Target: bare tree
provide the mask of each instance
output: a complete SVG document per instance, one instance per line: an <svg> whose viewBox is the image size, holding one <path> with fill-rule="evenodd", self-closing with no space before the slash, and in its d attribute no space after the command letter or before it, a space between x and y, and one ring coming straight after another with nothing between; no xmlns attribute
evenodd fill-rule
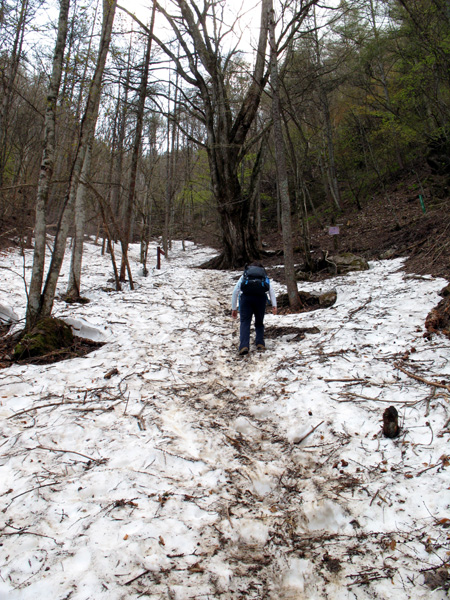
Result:
<svg viewBox="0 0 450 600"><path fill-rule="evenodd" d="M35 233L35 239L32 274L29 291L27 311L27 327L31 327L39 311L41 299L41 292L45 261L46 225L46 207L54 168L55 152L56 107L61 79L68 25L68 19L70 0L61 0L57 35L54 52L52 72L47 97L47 105L45 117L45 127L41 165L36 205Z"/></svg>
<svg viewBox="0 0 450 600"><path fill-rule="evenodd" d="M212 192L217 206L222 234L223 249L220 255L205 265L211 268L223 268L236 267L260 256L255 215L255 188L250 186L257 186L258 176L249 177L249 187L244 192L239 175L240 166L250 146L249 134L258 112L262 94L269 76L266 60L270 0L261 0L261 24L254 65L247 78L245 90L241 79L241 96L233 95L233 89L230 83L237 65L242 70L242 61L236 48L225 51L225 39L231 30L224 30L223 18L218 13L223 3L204 0L202 6L195 0L172 0L171 5L173 12L157 3L158 10L166 19L174 34L176 47L154 35L154 39L174 64L177 72L193 91L180 90L180 100L184 110L203 124L204 137L194 139L198 145L206 149L208 157ZM282 27L277 50L281 52L298 28L296 24L314 2L301 0L291 12L290 21ZM121 8L138 21L128 10ZM254 143L262 135L260 130ZM255 163L254 168L259 169L260 165ZM181 53L175 51L179 46Z"/></svg>
<svg viewBox="0 0 450 600"><path fill-rule="evenodd" d="M33 297L33 303L29 300L27 311L28 316L27 327L41 317L46 317L51 315L59 275L65 252L67 236L73 215L73 210L81 174L87 151L95 130L100 102L102 78L109 48L116 6L116 0L103 0L103 20L96 67L91 83L81 124L79 137L69 183L63 207L61 213L52 253L52 256L45 282L37 304L36 299L39 286L34 283L36 291Z"/></svg>
<svg viewBox="0 0 450 600"><path fill-rule="evenodd" d="M174 0L173 5L179 12L172 14L158 4L158 8L171 26L181 50L181 57L166 43L154 35L155 40L176 66L176 70L188 85L196 89L200 104L194 96L184 95L186 107L203 125L206 131L205 140L196 140L207 150L210 172L212 191L216 201L219 214L223 240L223 253L208 265L214 268L224 268L242 265L260 254L249 200L250 192L244 197L239 178L239 165L246 150L244 146L251 126L256 116L263 90L267 80L266 59L268 13L269 0L261 0L261 24L255 64L249 78L248 87L238 107L233 108L227 83L232 71L236 50L222 53L225 34L221 31L220 21L216 15L217 4L205 0L202 7L194 0Z"/></svg>
<svg viewBox="0 0 450 600"><path fill-rule="evenodd" d="M1 79L0 122L0 190L3 186L4 172L7 160L9 143L7 143L8 121L13 105L14 85L19 70L24 40L25 30L31 9L30 0L21 0L17 8L18 15L12 42L12 46L9 53L2 60L2 64L5 59L5 66L2 65Z"/></svg>
<svg viewBox="0 0 450 600"><path fill-rule="evenodd" d="M131 163L131 168L129 189L125 213L125 221L123 229L122 260L120 274L122 282L125 278L126 265L128 265L128 276L131 289L133 289L133 283L132 276L127 258L128 247L131 235L131 223L135 199L137 175L139 157L141 149L145 103L148 91L148 85L149 69L152 45L152 34L154 25L156 5L156 1L154 1L150 26L147 39L138 96L138 98Z"/></svg>

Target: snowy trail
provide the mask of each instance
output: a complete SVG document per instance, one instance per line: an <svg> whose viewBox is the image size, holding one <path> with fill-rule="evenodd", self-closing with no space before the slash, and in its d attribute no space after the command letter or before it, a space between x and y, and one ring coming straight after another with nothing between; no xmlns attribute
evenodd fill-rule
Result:
<svg viewBox="0 0 450 600"><path fill-rule="evenodd" d="M395 363L435 381L449 381L449 340L425 341L420 326L445 282L430 278L410 279L398 271L402 261L375 263L368 272L323 283L323 290L337 286L338 302L332 309L300 315L266 317L268 352L237 358L238 324L229 317L231 292L236 275L188 268L203 261L208 253L192 245L187 255L178 249L164 270L139 279L136 292L111 293L104 290L107 260L90 245L84 280L91 303L77 308L57 303L56 314L85 321L109 343L89 356L46 366L17 365L0 373L1 461L0 598L23 599L180 599L220 598L291 599L446 598L446 591L428 581L448 559L450 513L448 495L448 388L428 387L395 368ZM380 436L382 410L396 404L404 422L402 437L390 441ZM309 328L303 339L280 328ZM9 256L15 271L20 270L20 258ZM24 299L14 290L16 306ZM118 374L104 378L114 367ZM16 282L11 272L11 291Z"/></svg>

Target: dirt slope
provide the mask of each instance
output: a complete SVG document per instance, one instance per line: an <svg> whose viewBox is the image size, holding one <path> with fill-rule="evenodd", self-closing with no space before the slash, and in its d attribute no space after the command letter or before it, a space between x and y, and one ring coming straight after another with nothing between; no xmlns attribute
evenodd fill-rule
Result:
<svg viewBox="0 0 450 600"><path fill-rule="evenodd" d="M336 244L339 252L351 252L361 255L370 260L386 257L394 258L404 256L408 257L406 268L411 272L450 279L450 187L444 178L421 173L421 186L416 175L410 174L392 184L387 191L364 201L362 205L362 210L358 210L355 204L344 203L342 214L336 218L340 228L340 236L330 236L328 230L332 219L325 214L320 215L321 223L311 223L311 246L314 257L319 258L323 253L336 254ZM281 236L277 231L263 237L265 242L272 249L282 248ZM267 261L268 266L281 263L278 256ZM301 263L302 257L299 252L296 256L296 262ZM422 208L419 196L424 199L425 213Z"/></svg>

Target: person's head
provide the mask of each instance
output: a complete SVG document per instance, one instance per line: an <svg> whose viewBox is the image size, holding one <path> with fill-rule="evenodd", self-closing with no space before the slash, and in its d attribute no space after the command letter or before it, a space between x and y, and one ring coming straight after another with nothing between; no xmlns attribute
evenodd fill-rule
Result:
<svg viewBox="0 0 450 600"><path fill-rule="evenodd" d="M252 266L264 268L262 263L259 261L254 261L248 266Z"/></svg>

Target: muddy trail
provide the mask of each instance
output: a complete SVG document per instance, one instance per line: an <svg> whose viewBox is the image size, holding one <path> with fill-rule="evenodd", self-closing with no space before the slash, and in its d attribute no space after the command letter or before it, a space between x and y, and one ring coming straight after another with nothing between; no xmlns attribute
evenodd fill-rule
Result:
<svg viewBox="0 0 450 600"><path fill-rule="evenodd" d="M266 317L267 352L237 357L238 323L230 317L230 295L237 275L185 268L181 261L141 282L136 291L113 296L90 284L97 301L78 308L76 318L102 322L110 331L107 344L87 357L46 366L20 365L1 371L2 465L6 473L2 501L2 580L14 589L10 598L43 598L46 584L57 590L54 598L248 599L427 598L445 599L448 586L448 507L443 495L450 484L445 449L448 439L448 339L425 340L421 326L443 283L428 276L414 279L398 270L402 261L379 261L370 271L311 285L311 290L337 288L337 306L312 313ZM381 436L382 412L389 405L397 406L403 424L400 436L393 440ZM74 309L59 305L60 316L73 315Z"/></svg>

